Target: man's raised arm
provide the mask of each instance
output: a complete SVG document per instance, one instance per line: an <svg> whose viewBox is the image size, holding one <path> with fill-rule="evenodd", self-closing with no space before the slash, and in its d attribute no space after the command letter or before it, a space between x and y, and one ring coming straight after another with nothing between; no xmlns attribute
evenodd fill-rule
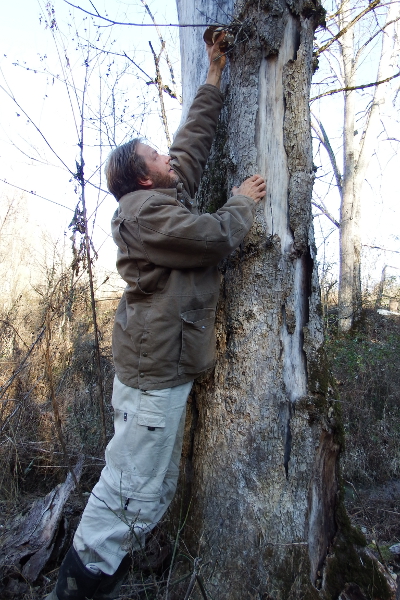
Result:
<svg viewBox="0 0 400 600"><path fill-rule="evenodd" d="M223 104L223 97L219 89L223 70L226 63L226 57L221 51L219 45L226 35L222 32L213 46L206 45L209 62L209 68L205 85L200 86L198 91L189 111L186 121L177 132L175 139L170 149L171 165L178 175L190 197L193 198L198 188L214 137L220 111Z"/></svg>

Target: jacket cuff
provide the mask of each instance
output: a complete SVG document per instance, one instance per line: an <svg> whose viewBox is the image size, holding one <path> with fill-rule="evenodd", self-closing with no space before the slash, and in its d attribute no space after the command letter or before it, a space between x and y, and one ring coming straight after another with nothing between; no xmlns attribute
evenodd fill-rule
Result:
<svg viewBox="0 0 400 600"><path fill-rule="evenodd" d="M244 203L248 205L254 214L256 209L257 203L251 198L247 196L241 194L237 194L229 197L228 201L232 200L234 198L238 198Z"/></svg>

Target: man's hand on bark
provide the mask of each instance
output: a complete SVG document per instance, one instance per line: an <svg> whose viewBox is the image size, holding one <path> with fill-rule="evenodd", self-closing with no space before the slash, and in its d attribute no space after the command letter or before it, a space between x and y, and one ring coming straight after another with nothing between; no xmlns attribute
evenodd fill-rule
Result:
<svg viewBox="0 0 400 600"><path fill-rule="evenodd" d="M220 83L223 70L226 64L226 56L220 49L219 44L223 41L225 36L225 32L221 32L213 45L206 44L206 48L209 60L209 68L206 83L213 85L220 88Z"/></svg>
<svg viewBox="0 0 400 600"><path fill-rule="evenodd" d="M243 195L252 198L257 204L266 194L266 184L264 178L257 174L247 179L238 187L232 187L232 195Z"/></svg>

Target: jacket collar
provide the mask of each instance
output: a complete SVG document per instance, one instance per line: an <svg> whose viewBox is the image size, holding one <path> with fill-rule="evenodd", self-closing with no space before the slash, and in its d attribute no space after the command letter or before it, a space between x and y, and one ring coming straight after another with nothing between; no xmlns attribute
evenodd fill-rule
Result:
<svg viewBox="0 0 400 600"><path fill-rule="evenodd" d="M143 190L138 190L135 192L131 192L122 197L119 201L120 206L124 204L123 200L132 194L142 193L146 192L150 197L154 192L169 196L173 198L185 206L190 210L195 206L195 202L191 199L189 195L185 190L182 182L179 182L175 188L154 188Z"/></svg>
<svg viewBox="0 0 400 600"><path fill-rule="evenodd" d="M175 188L169 188L165 189L159 188L154 189L156 192L173 197L175 199L180 202L188 208L193 208L194 202L189 195L185 190L182 182L179 182Z"/></svg>

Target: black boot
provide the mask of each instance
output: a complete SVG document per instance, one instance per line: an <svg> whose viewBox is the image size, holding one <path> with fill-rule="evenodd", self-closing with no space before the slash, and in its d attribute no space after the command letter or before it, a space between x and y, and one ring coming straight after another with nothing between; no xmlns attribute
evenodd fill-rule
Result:
<svg viewBox="0 0 400 600"><path fill-rule="evenodd" d="M93 600L114 600L119 597L120 590L132 564L131 556L127 554L122 561L114 574L110 576L104 575L99 587L93 596Z"/></svg>
<svg viewBox="0 0 400 600"><path fill-rule="evenodd" d="M64 559L59 570L56 586L52 593L45 600L84 600L87 598L92 599L104 576L103 574L96 575L86 568L81 561L75 549L71 546Z"/></svg>

